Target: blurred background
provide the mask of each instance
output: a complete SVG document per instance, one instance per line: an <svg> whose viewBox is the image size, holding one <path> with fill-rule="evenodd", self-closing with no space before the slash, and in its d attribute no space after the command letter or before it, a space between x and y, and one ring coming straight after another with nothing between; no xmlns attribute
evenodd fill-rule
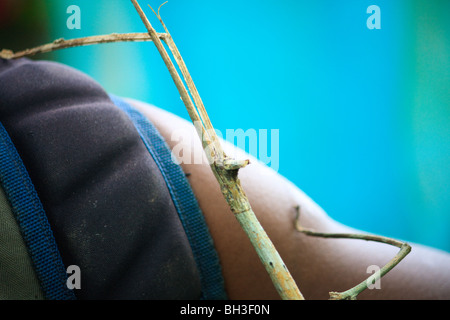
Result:
<svg viewBox="0 0 450 320"><path fill-rule="evenodd" d="M214 126L222 132L228 129L279 129L279 172L307 193L337 221L358 229L436 247L450 252L450 5L449 0L345 0L339 1L261 0L219 1L197 0L171 0L161 10L162 16L180 50L201 95ZM146 31L129 0L0 0L0 48L19 50L49 42L62 37L67 39L102 34ZM110 93L142 100L189 119L185 108L162 60L152 42L107 44L62 50L32 57L61 62L83 71L98 81ZM366 22L370 15L365 10L374 3L381 9L381 29L368 30ZM81 10L81 29L68 29L66 23L71 14L66 12L69 5L77 5ZM158 32L164 32L146 4L157 8L163 1L141 0L140 3Z"/></svg>

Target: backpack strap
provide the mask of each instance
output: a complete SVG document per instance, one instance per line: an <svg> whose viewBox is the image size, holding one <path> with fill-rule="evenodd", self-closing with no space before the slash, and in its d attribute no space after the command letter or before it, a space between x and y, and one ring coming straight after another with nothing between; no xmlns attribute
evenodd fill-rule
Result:
<svg viewBox="0 0 450 320"><path fill-rule="evenodd" d="M0 285L0 300L40 300L44 299L44 295L40 287L40 283L34 270L30 256L29 256L27 247L24 241L19 227L12 211L12 209L3 189L0 184Z"/></svg>
<svg viewBox="0 0 450 320"><path fill-rule="evenodd" d="M67 280L67 274L56 244L54 237L42 205L29 176L20 157L3 125L0 122L0 181L2 186L11 206L12 211L22 234L23 240L27 247L36 275L40 282L43 294L48 299L76 299L73 291L69 289L66 284ZM25 256L21 245L18 249L22 252L18 261L24 261L28 264L28 260ZM30 279L32 288L37 284L29 272L26 277ZM5 208L2 218L7 219L7 211ZM17 238L17 233L14 233L16 242L20 242ZM2 246L3 253L6 248ZM36 296L40 296L39 290ZM3 272L6 270L2 267ZM38 290L35 288L31 291Z"/></svg>
<svg viewBox="0 0 450 320"><path fill-rule="evenodd" d="M212 300L215 299L228 299L224 289L224 282L220 262L202 212L185 175L180 166L173 162L170 148L152 123L142 114L119 97L110 94L112 101L130 117L146 147L159 168L164 178L192 249L197 266L200 272L200 276L202 289L202 299Z"/></svg>

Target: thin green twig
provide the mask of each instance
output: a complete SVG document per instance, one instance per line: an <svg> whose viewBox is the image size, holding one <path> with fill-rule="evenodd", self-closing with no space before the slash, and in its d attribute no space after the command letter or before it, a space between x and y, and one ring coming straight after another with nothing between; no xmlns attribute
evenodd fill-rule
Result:
<svg viewBox="0 0 450 320"><path fill-rule="evenodd" d="M409 244L390 238L381 236L365 234L341 233L329 233L317 232L313 230L302 227L300 223L300 206L296 206L295 226L296 230L309 236L328 238L339 238L356 239L379 242L395 246L400 248L400 250L393 259L392 259L376 273L372 275L354 287L343 292L330 292L330 300L356 300L357 296L363 291L368 288L369 284L382 277L391 270L411 251L411 247Z"/></svg>
<svg viewBox="0 0 450 320"><path fill-rule="evenodd" d="M27 49L16 52L6 49L0 50L0 58L7 59L16 59L37 54L51 52L57 50L82 46L105 43L124 42L152 41L148 33L122 33L124 34L112 33L114 34L93 36L71 39L62 39L64 38L57 39L50 43ZM160 39L165 37L165 33L158 33L157 35Z"/></svg>
<svg viewBox="0 0 450 320"><path fill-rule="evenodd" d="M201 123L200 130L196 130L202 141L205 153L210 163L210 167L220 186L223 195L233 213L250 240L281 298L302 300L304 299L294 280L290 274L276 249L257 219L238 178L238 172L240 168L248 164L248 161L239 161L226 157L211 123L195 86L184 62L174 42L160 16L153 10L164 27L166 34L165 40L186 82L187 90L174 65L157 34L136 0L131 0L136 10L140 16L170 73L181 96L193 123ZM193 96L195 106L191 99L189 93ZM209 139L203 139L206 133Z"/></svg>

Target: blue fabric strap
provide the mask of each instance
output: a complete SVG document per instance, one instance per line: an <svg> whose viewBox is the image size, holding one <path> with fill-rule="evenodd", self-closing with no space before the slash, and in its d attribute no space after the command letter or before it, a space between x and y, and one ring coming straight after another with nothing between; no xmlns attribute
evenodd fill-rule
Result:
<svg viewBox="0 0 450 320"><path fill-rule="evenodd" d="M55 241L53 234L42 205L35 189L24 165L16 149L3 125L0 122L0 182L11 204L12 210L19 225L26 244L43 291L47 299L67 300L71 300L76 298L73 291L67 287L67 274Z"/></svg>
<svg viewBox="0 0 450 320"><path fill-rule="evenodd" d="M149 152L158 166L165 180L170 193L191 246L200 273L202 289L202 299L212 300L217 299L227 299L224 287L224 282L220 262L207 226L199 206L191 188L180 166L172 161L171 150L152 123L139 112L119 98L111 95L114 104L126 112L134 124Z"/></svg>

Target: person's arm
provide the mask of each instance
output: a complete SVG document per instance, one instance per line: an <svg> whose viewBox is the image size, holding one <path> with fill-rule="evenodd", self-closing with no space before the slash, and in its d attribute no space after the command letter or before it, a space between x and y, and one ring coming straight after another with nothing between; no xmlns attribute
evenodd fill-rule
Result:
<svg viewBox="0 0 450 320"><path fill-rule="evenodd" d="M341 239L325 239L307 236L294 229L295 207L301 205L301 222L303 226L323 232L361 232L342 225L333 220L315 203L293 184L272 170L256 161L252 161L250 165L239 171L239 177L255 213L280 254L302 293L306 299L328 299L330 291L344 291L356 285L368 277L367 268L372 265L381 267L394 257L399 249L389 245L359 240ZM226 288L229 298L234 299L279 299L278 294L248 239L230 210L220 191L219 186L206 160L199 164L191 164L181 163L184 172L189 174L188 178L204 214L221 261ZM450 299L450 254L420 245L412 244L412 252L382 279L380 283L381 289L368 289L359 295L357 299ZM154 123L171 148L183 146L183 152L202 152L200 143L192 143L199 140L191 123L172 114L139 101L127 100ZM174 142L171 136L174 132L183 133L182 139L177 134ZM240 158L245 159L252 157L242 152ZM381 204L379 210L390 210ZM233 146L225 143L225 149Z"/></svg>

